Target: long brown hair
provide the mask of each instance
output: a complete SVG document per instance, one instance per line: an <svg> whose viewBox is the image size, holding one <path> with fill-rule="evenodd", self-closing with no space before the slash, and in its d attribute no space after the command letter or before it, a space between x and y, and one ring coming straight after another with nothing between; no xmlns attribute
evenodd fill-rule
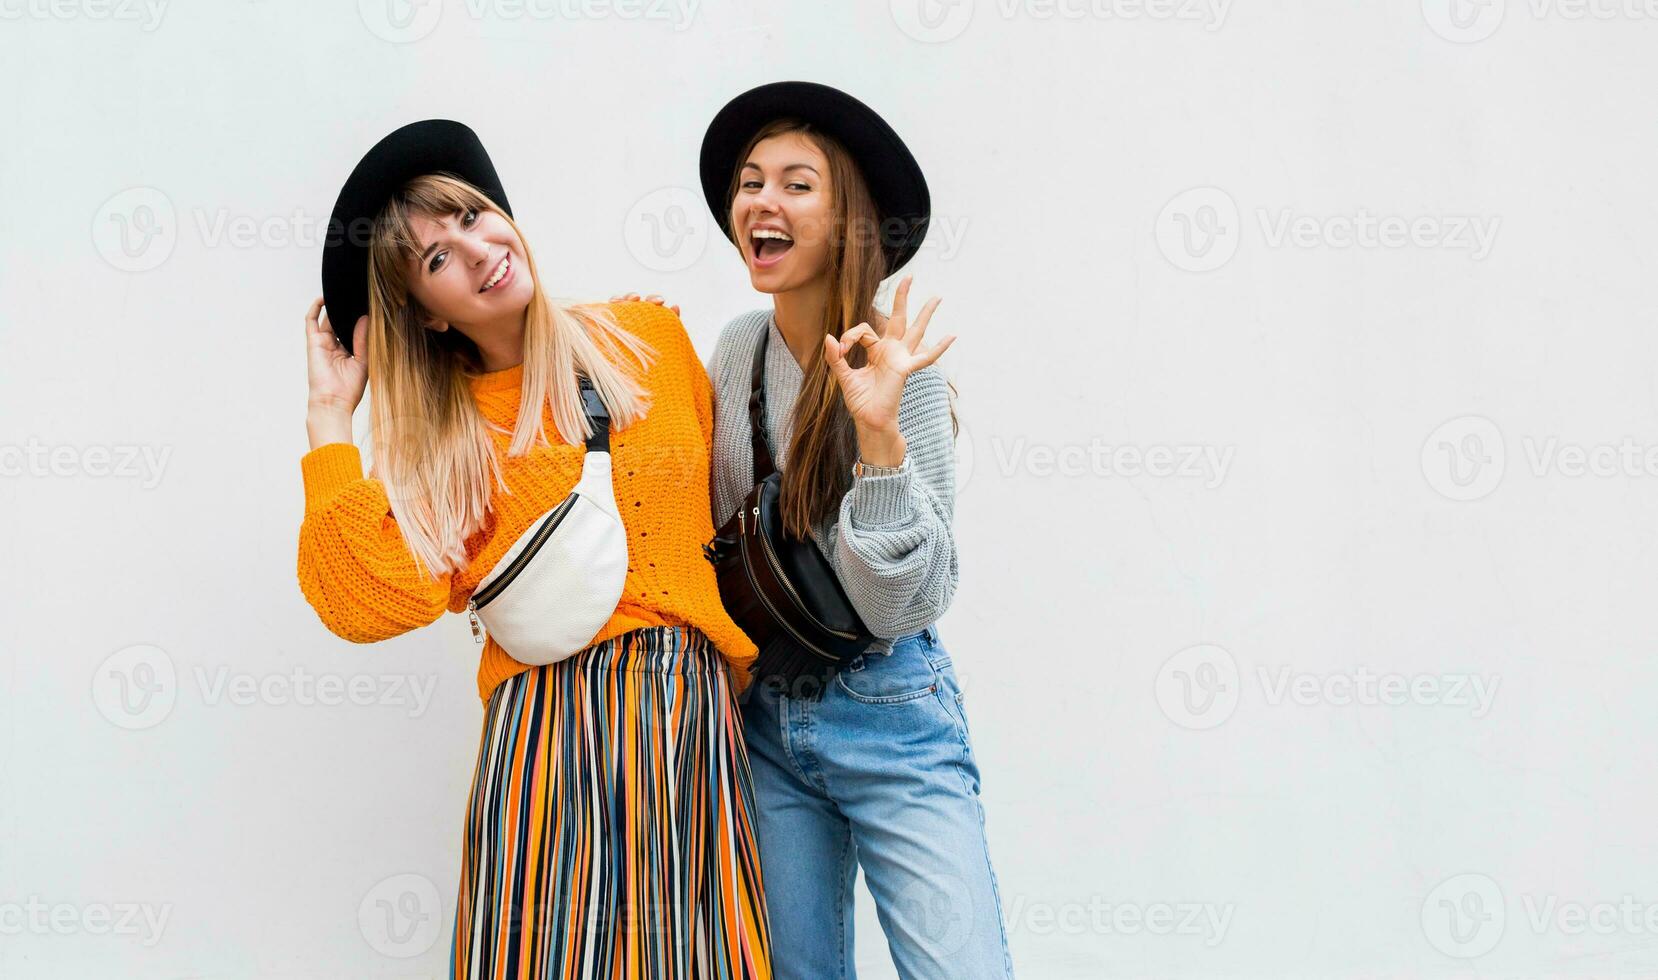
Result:
<svg viewBox="0 0 1658 980"><path fill-rule="evenodd" d="M850 154L838 140L807 123L792 119L779 119L758 130L739 155L727 197L728 206L735 198L744 165L759 142L781 134L798 133L815 143L827 158L830 207L829 289L819 336L840 336L861 322L878 323L874 300L887 268L879 235L879 216L869 189ZM794 408L781 490L782 515L787 533L806 540L809 528L836 512L851 483L850 467L856 454L856 433L819 342L802 368L803 380ZM864 355L860 347L848 353L848 364L862 367Z"/></svg>
<svg viewBox="0 0 1658 980"><path fill-rule="evenodd" d="M473 185L447 174L429 174L409 181L376 217L370 242L368 354L374 476L383 482L396 522L422 573L457 571L467 564L465 541L486 522L493 482L506 486L489 431L506 431L485 421L472 394L469 376L485 372L479 348L459 330L435 331L423 325L429 316L409 290L407 268L421 247L409 220L415 213L438 217L469 209L497 212L517 232L534 286L525 321L522 398L507 455L519 456L549 442L538 407L547 404L563 442L580 445L590 433L576 381L578 371L590 378L621 429L644 417L649 401L641 376L655 355L648 344L623 329L604 306L556 302L545 294L528 242L514 221Z"/></svg>

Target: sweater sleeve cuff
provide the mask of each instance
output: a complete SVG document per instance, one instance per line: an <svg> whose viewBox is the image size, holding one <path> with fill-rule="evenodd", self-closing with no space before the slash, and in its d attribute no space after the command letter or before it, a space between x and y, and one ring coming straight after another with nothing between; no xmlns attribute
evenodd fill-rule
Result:
<svg viewBox="0 0 1658 980"><path fill-rule="evenodd" d="M895 474L878 476L870 475L855 477L849 494L851 518L857 527L866 528L884 527L908 523L913 517L913 508L909 498L913 474L910 458L907 454Z"/></svg>
<svg viewBox="0 0 1658 980"><path fill-rule="evenodd" d="M327 505L346 487L363 477L360 449L352 443L336 442L316 447L302 456L301 463L307 514L316 511Z"/></svg>

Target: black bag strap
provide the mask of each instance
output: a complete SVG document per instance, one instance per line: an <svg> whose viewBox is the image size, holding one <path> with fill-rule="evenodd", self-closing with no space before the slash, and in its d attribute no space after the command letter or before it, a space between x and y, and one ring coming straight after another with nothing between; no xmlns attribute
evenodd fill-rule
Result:
<svg viewBox="0 0 1658 980"><path fill-rule="evenodd" d="M764 420L765 412L764 379L765 357L770 335L769 324L767 330L763 332L756 346L751 371L751 389L748 402L753 458L753 480L757 484L770 476L776 470L766 439Z"/></svg>
<svg viewBox="0 0 1658 980"><path fill-rule="evenodd" d="M588 377L578 374L578 382L586 416L592 428L592 434L586 441L586 451L591 452L609 452L609 433L611 418L607 408Z"/></svg>

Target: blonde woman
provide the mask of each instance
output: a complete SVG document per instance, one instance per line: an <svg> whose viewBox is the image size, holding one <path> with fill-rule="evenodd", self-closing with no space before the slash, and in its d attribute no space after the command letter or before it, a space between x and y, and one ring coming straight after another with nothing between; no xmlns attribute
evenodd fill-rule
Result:
<svg viewBox="0 0 1658 980"><path fill-rule="evenodd" d="M708 492L713 400L708 379L675 312L643 303L567 305L549 299L490 160L471 130L455 121L426 120L390 133L363 158L342 189L324 256L324 295L307 312L310 450L300 460L306 497L296 565L302 592L331 632L358 643L387 639L468 608L474 589L537 518L572 493L592 427L577 384L584 377L609 411L615 503L626 529L628 567L620 601L590 645L566 659L537 666L519 662L490 635L482 647L478 681L485 716L465 825L451 957L452 977L758 978L771 976L767 913L753 831L750 775L735 696L747 687L755 648L724 612L701 546L712 534ZM372 385L373 471L366 476L351 436L351 412Z"/></svg>

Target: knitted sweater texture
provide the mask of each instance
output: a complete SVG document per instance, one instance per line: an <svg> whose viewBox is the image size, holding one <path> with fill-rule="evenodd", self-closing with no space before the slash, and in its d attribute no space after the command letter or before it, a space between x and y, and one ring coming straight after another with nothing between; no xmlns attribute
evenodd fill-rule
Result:
<svg viewBox="0 0 1658 980"><path fill-rule="evenodd" d="M445 611L462 613L478 583L534 520L569 494L580 475L585 447L561 443L549 407L542 405L544 431L555 444L535 446L523 457L506 455L521 404L522 365L472 377L472 393L484 417L508 431L491 435L507 486L493 488L488 519L466 541L467 567L435 577L423 576L398 527L381 480L365 477L358 447L349 443L329 443L309 451L301 459L306 511L299 530L297 572L300 589L329 630L350 641L364 643L387 639L433 622ZM713 413L711 383L676 313L652 304L621 303L610 306L621 326L650 344L658 355L644 379L652 400L646 418L611 435L615 498L628 535L629 568L620 604L593 642L648 626L687 625L703 631L727 661L736 693L746 688L756 648L722 608L713 571L700 549L714 535L709 498ZM490 637L482 648L477 683L482 701L505 679L532 668L514 659Z"/></svg>
<svg viewBox="0 0 1658 980"><path fill-rule="evenodd" d="M955 492L956 461L948 381L935 364L907 377L901 395L897 422L907 448L898 474L856 477L839 506L811 531L860 617L874 636L886 640L916 632L936 621L948 608L959 580L959 563L952 529ZM804 376L777 328L771 310L762 309L736 317L721 331L710 371L716 392L713 499L715 519L722 525L754 484L748 403L755 346L765 340L765 421L771 455L779 469L786 469L793 411Z"/></svg>

